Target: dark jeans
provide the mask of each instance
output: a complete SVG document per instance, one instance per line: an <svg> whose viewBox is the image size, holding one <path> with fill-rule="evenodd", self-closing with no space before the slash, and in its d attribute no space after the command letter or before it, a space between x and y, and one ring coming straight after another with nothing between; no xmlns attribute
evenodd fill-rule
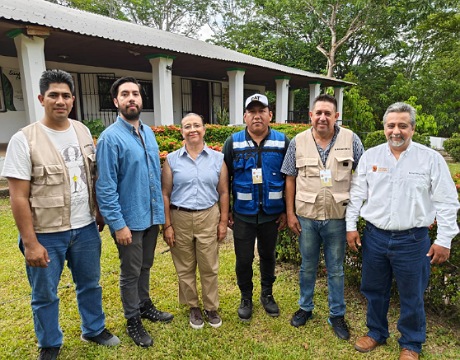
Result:
<svg viewBox="0 0 460 360"><path fill-rule="evenodd" d="M275 250L278 233L278 225L275 220L259 224L245 222L234 216L234 225L233 229L234 241L234 246L236 258L236 268L237 282L240 289L242 298L252 299L253 285L252 279L253 275L253 271L252 267L254 256L255 241L257 237L257 248L260 260L260 268L262 293L268 294L272 294L272 286L275 280Z"/></svg>
<svg viewBox="0 0 460 360"><path fill-rule="evenodd" d="M400 317L398 323L398 329L401 334L399 341L400 346L419 353L425 340L426 334L426 323L424 305L424 293L427 287L430 273L430 259L426 255L431 245L427 228L416 228L405 231L387 231L379 229L368 222L364 234L362 245L363 253L362 278L361 291L368 301L367 318L368 335L381 344L389 337L387 314L389 307L392 278L396 279L400 302Z"/></svg>
<svg viewBox="0 0 460 360"><path fill-rule="evenodd" d="M132 231L132 243L126 246L117 244L120 262L120 289L125 318L128 319L140 314L140 306L150 299L149 292L149 288L150 270L153 265L154 259L154 253L156 246L159 228L157 224L143 231Z"/></svg>

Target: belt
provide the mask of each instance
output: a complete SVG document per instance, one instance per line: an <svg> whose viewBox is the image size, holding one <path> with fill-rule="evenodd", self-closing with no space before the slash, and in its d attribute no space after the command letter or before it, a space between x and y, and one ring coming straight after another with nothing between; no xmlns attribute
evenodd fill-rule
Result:
<svg viewBox="0 0 460 360"><path fill-rule="evenodd" d="M367 222L367 226L376 230L391 235L389 234L401 236L416 235L425 234L423 233L428 232L428 227L415 227L410 229L404 230L387 230L381 229L369 222Z"/></svg>
<svg viewBox="0 0 460 360"><path fill-rule="evenodd" d="M183 211L188 212L194 212L203 211L208 209L210 208L202 209L192 209L181 207L171 204L170 205L170 209L175 210Z"/></svg>

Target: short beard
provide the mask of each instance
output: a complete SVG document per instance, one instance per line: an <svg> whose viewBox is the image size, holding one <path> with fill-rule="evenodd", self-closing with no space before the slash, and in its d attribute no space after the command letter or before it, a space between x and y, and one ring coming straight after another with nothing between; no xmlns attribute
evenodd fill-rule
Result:
<svg viewBox="0 0 460 360"><path fill-rule="evenodd" d="M134 111L128 112L125 110L121 110L120 108L120 112L126 120L130 121L139 120L140 115L141 113L141 109L137 107L137 111Z"/></svg>
<svg viewBox="0 0 460 360"><path fill-rule="evenodd" d="M396 147L400 147L404 145L406 141L407 140L401 137L392 137L390 136L388 140L391 146ZM391 140L393 139L391 138L397 139L401 140L399 141Z"/></svg>

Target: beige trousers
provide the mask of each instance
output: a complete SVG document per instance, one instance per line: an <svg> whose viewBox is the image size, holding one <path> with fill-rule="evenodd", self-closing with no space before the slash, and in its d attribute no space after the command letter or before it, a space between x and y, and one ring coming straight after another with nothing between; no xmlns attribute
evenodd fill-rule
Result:
<svg viewBox="0 0 460 360"><path fill-rule="evenodd" d="M218 290L218 267L219 267L218 256L217 227L220 219L220 213L218 205L217 204L206 210L194 212L187 212L179 210L170 210L171 214L171 220L175 235L175 246L171 248L172 258L178 275L179 285L179 303L187 305L191 307L199 307L198 294L196 284L196 272L197 264L200 274L202 293L202 298L204 309L209 311L218 309L219 305Z"/></svg>

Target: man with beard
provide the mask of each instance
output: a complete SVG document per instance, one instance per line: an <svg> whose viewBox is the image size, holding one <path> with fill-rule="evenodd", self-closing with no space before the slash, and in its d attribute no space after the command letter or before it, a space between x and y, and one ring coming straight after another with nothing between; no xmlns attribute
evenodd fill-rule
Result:
<svg viewBox="0 0 460 360"><path fill-rule="evenodd" d="M368 352L385 343L389 336L387 315L393 275L396 281L400 300L400 316L397 327L402 336L398 341L401 347L400 360L418 359L426 336L426 323L424 307L424 292L429 284L430 264L441 264L449 258L451 241L458 232L457 220L458 196L446 162L439 153L425 146L412 142L415 126L416 111L413 107L404 103L395 103L389 107L383 117L384 131L388 142L366 151L360 161L350 191L350 202L347 208L347 242L352 250L357 251L357 246L362 246L362 274L361 291L367 300L367 335L359 338L354 345L358 352ZM359 214L367 221L362 243L356 230ZM428 228L437 219L437 237L432 245L428 233Z"/></svg>
<svg viewBox="0 0 460 360"><path fill-rule="evenodd" d="M164 209L161 189L159 151L155 136L152 130L139 119L142 108L141 86L134 77L123 77L114 82L111 88L111 93L115 106L120 110L116 122L107 128L98 139L97 150L97 160L99 175L96 185L96 191L100 211L109 227L118 249L120 261L120 284L121 298L127 323L127 332L137 346L148 347L153 344L153 340L143 326L141 317L151 321L170 322L174 315L158 310L151 301L149 291L149 277L154 258L154 254L160 224L164 224Z"/></svg>

